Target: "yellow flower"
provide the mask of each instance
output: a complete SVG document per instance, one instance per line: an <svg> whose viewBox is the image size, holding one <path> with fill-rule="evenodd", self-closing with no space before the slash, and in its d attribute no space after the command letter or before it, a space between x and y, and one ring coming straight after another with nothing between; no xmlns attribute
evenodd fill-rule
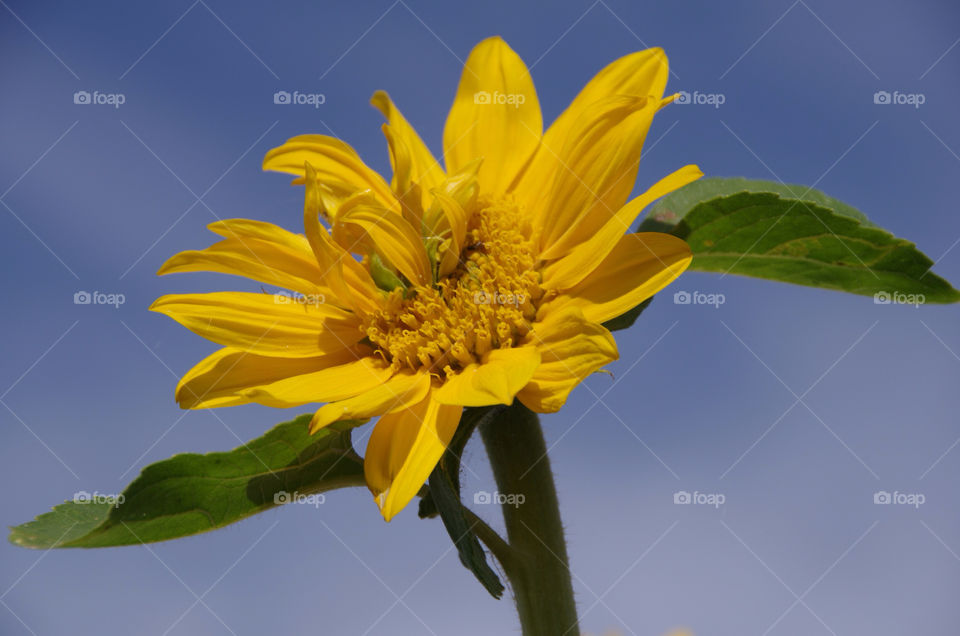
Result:
<svg viewBox="0 0 960 636"><path fill-rule="evenodd" d="M672 282L691 262L689 247L676 237L655 233L625 234L646 204L698 178L703 173L691 164L669 175L629 202L645 137L655 113L673 98L663 98L669 68L662 49L650 49L622 57L597 74L544 134L537 95L525 63L497 36L477 44L468 59L443 134L445 170L385 93L377 91L371 103L383 113L393 175L390 184L367 166L347 143L324 135L299 135L265 155L264 168L293 174L305 185L304 236L264 222L234 219L209 226L224 239L203 250L178 253L158 273L209 271L240 275L293 292L290 296L232 292L163 296L150 307L224 347L192 368L178 384L176 396L181 407L193 409L257 403L280 408L324 402L312 419L311 432L342 419L379 418L368 444L364 465L367 483L387 521L414 497L436 464L457 427L463 407L508 404L516 398L536 412L556 412L582 379L618 357L615 341L601 323L625 313Z"/></svg>

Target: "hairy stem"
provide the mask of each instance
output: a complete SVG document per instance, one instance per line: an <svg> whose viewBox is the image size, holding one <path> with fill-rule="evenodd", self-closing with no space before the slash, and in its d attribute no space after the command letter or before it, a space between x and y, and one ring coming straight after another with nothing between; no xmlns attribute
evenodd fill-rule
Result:
<svg viewBox="0 0 960 636"><path fill-rule="evenodd" d="M558 636L578 634L578 622L558 501L542 432L537 415L518 402L481 424L480 430L493 470L499 493L503 498L502 508L510 546L511 564L503 564L513 590L524 636Z"/></svg>

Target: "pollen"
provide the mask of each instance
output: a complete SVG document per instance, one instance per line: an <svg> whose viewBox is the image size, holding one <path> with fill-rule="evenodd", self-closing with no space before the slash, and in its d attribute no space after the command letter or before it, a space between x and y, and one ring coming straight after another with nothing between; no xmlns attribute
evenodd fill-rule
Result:
<svg viewBox="0 0 960 636"><path fill-rule="evenodd" d="M394 289L388 293L382 309L370 315L361 329L377 354L388 361L395 370L426 368L430 373L450 375L472 363L480 362L483 355L493 349L513 347L530 331L542 293L539 274L536 269L537 259L530 236L530 228L521 210L510 200L480 200L468 223L466 240L455 271L431 285Z"/></svg>

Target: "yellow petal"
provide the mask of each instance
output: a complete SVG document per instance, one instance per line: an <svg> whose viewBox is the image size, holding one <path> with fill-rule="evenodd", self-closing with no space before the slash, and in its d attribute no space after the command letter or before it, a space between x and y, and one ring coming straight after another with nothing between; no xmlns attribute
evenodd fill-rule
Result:
<svg viewBox="0 0 960 636"><path fill-rule="evenodd" d="M534 328L526 339L527 344L536 344L541 354L541 363L525 388L517 394L517 398L530 409L541 413L557 411L563 406L571 390L590 374L618 357L616 343L608 330L598 324L587 321L578 308L564 308L549 314L543 322L534 324Z"/></svg>
<svg viewBox="0 0 960 636"><path fill-rule="evenodd" d="M210 231L228 239L244 240L251 239L274 243L278 244L296 253L304 251L304 236L289 231L272 223L241 218L219 220L206 226Z"/></svg>
<svg viewBox="0 0 960 636"><path fill-rule="evenodd" d="M615 95L652 96L656 99L662 97L669 76L668 61L661 48L652 48L630 54L612 62L593 77L580 92L565 111L555 120L544 135L542 143L533 157L515 190L517 196L531 208L542 199L544 184L549 184L557 168L556 158L570 134L570 129L589 106L601 100Z"/></svg>
<svg viewBox="0 0 960 636"><path fill-rule="evenodd" d="M343 257L341 269L344 281L349 291L348 293L354 308L358 313L365 314L372 313L380 309L380 300L383 294L376 286L368 270L351 256L348 254Z"/></svg>
<svg viewBox="0 0 960 636"><path fill-rule="evenodd" d="M223 348L203 359L185 374L177 386L176 399L181 408L196 409L229 406L253 402L274 406L286 407L313 402L320 402L349 397L366 389L361 382L356 387L344 386L339 374L344 368L359 364L357 358L360 353L348 350L329 355L309 358L283 358L262 356L231 348ZM373 370L366 375L376 375L378 367L371 358L362 358Z"/></svg>
<svg viewBox="0 0 960 636"><path fill-rule="evenodd" d="M243 392L244 396L257 403L276 408L288 408L309 403L342 401L373 389L387 381L393 374L392 369L381 360L370 357L363 357L346 363L321 369L316 371L286 378L271 383L253 387Z"/></svg>
<svg viewBox="0 0 960 636"><path fill-rule="evenodd" d="M345 419L364 419L408 408L424 399L430 389L430 377L427 373L404 371L393 376L385 382L354 397L324 405L315 413L310 425L310 432L313 433L334 422Z"/></svg>
<svg viewBox="0 0 960 636"><path fill-rule="evenodd" d="M534 85L526 66L519 56L499 37L491 37L479 43L468 56L444 131L443 142L448 173L457 172L475 158L484 158L478 175L482 192L497 194L504 193L537 146L542 132L542 117Z"/></svg>
<svg viewBox="0 0 960 636"><path fill-rule="evenodd" d="M543 271L543 284L546 288L566 289L575 285L596 269L621 238L624 232L629 230L640 213L649 203L701 177L703 173L694 165L688 165L662 179L641 195L635 198L612 215L603 212L607 222L583 237L581 243L565 256L546 266Z"/></svg>
<svg viewBox="0 0 960 636"><path fill-rule="evenodd" d="M384 209L366 205L357 205L339 213L334 228L334 236L341 228L353 226L363 232L374 245L377 252L382 258L402 273L412 283L421 285L429 283L432 278L432 270L419 232L401 216Z"/></svg>
<svg viewBox="0 0 960 636"><path fill-rule="evenodd" d="M371 190L382 205L390 209L399 210L398 205L389 186L380 175L366 165L353 148L341 140L323 135L302 135L290 139L282 145L269 151L263 160L263 169L284 172L305 178L304 164L308 162L316 169L318 178L323 182L332 182L345 185L356 191ZM298 178L295 183L304 181Z"/></svg>
<svg viewBox="0 0 960 636"><path fill-rule="evenodd" d="M195 333L221 345L269 356L297 358L318 356L341 351L353 347L360 337L359 324L354 315L328 304L294 303L287 297L254 293L230 292L216 292L203 294L177 294L164 296L156 300L149 309L169 316Z"/></svg>
<svg viewBox="0 0 960 636"><path fill-rule="evenodd" d="M430 205L424 212L421 224L424 236L436 236L451 240L449 246L440 261L440 275L449 275L459 264L460 251L465 244L467 225L478 193L477 174L482 161L474 160L460 171L449 176L440 187L434 188L431 192L433 199Z"/></svg>
<svg viewBox="0 0 960 636"><path fill-rule="evenodd" d="M341 269L341 262L347 253L335 243L326 229L320 222L320 216L326 210L317 172L308 161L303 167L307 176L304 201L304 220L305 234L316 260L325 284L333 289L339 294L346 293L343 283Z"/></svg>
<svg viewBox="0 0 960 636"><path fill-rule="evenodd" d="M446 380L442 387L434 391L434 400L444 404L458 404L464 406L484 406L498 404L511 404L515 396L530 380L540 363L541 357L536 345L506 349L495 349L484 355L481 364L470 364L458 374Z"/></svg>
<svg viewBox="0 0 960 636"><path fill-rule="evenodd" d="M370 313L376 311L378 307L377 300L379 296L375 285L366 269L353 259L351 254L335 243L326 228L321 225L319 218L324 208L323 195L313 167L308 162L304 167L307 180L305 191L304 220L306 237L316 259L323 283L330 288L338 299L345 299L359 313Z"/></svg>
<svg viewBox="0 0 960 636"><path fill-rule="evenodd" d="M449 241L449 248L441 255L439 275L444 276L451 274L459 264L460 255L465 243L469 218L467 213L458 201L454 197L439 189L435 189L433 193L436 201L443 213L437 220L435 227L429 229L431 235Z"/></svg>
<svg viewBox="0 0 960 636"><path fill-rule="evenodd" d="M409 154L410 166L410 180L419 185L424 197L423 204L424 208L429 205L429 197L427 193L433 188L441 185L446 177L442 166L434 157L415 130L396 107L386 92L378 90L371 99L371 104L379 110L387 120L394 137L402 141Z"/></svg>
<svg viewBox="0 0 960 636"><path fill-rule="evenodd" d="M416 228L423 214L424 204L424 196L420 185L413 178L413 170L411 153L404 139L396 135L389 125L383 124L382 129L387 140L391 163L393 170L393 177L391 181L391 187L396 198L400 202L401 211L405 219Z"/></svg>
<svg viewBox="0 0 960 636"><path fill-rule="evenodd" d="M364 468L367 483L386 521L390 521L394 515L406 506L424 484L445 450L457 428L462 411L461 406L441 405L429 396L407 409L382 416L377 423L369 441L364 458Z"/></svg>
<svg viewBox="0 0 960 636"><path fill-rule="evenodd" d="M550 127L544 137L545 142L550 142L555 137L561 140L569 131L569 127L590 104L615 95L633 95L640 96L651 95L659 99L663 95L669 75L669 64L665 52L657 46L626 55L610 63L600 71L588 82L571 103Z"/></svg>
<svg viewBox="0 0 960 636"><path fill-rule="evenodd" d="M218 242L203 250L192 250L181 252L168 259L160 269L157 274L208 271L242 276L264 283L315 297L321 297L330 302L336 301L330 295L330 290L321 283L322 277L315 258L306 239L300 235L301 243L297 249L293 250L283 244L250 238L229 238Z"/></svg>
<svg viewBox="0 0 960 636"><path fill-rule="evenodd" d="M688 266L692 259L690 248L684 241L671 235L656 233L637 233L624 236L610 253L591 274L548 305L553 308L566 307L580 307L588 320L600 323L624 314L661 290L678 277Z"/></svg>
<svg viewBox="0 0 960 636"><path fill-rule="evenodd" d="M570 134L561 149L556 150L558 163L549 193L535 209L534 226L540 228L541 255L545 260L562 256L594 231L625 203L633 187L644 141L658 103L649 96L613 96L588 106L570 129Z"/></svg>
<svg viewBox="0 0 960 636"><path fill-rule="evenodd" d="M470 162L459 171L451 173L441 185L439 189L453 197L463 208L469 208L476 199L479 191L478 180L479 169L482 164L482 159L476 159Z"/></svg>

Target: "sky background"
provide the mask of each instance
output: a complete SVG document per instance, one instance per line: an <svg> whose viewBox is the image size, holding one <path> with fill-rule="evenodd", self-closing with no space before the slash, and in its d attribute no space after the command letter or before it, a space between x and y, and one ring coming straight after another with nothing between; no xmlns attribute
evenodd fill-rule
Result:
<svg viewBox="0 0 960 636"><path fill-rule="evenodd" d="M657 115L640 169L637 190L689 162L713 176L739 175L813 185L861 209L877 224L913 241L937 263L934 272L960 284L960 215L956 214L960 143L960 6L947 0L708 2L327 2L237 3L224 0L66 3L0 1L0 223L2 366L0 373L0 467L3 524L21 524L78 491L120 492L143 466L177 453L228 450L307 409L278 412L255 406L182 413L172 399L177 377L216 346L145 309L164 293L257 287L221 275L154 276L168 255L212 243L205 226L218 218L249 217L298 230L303 191L260 169L263 153L297 133L333 134L351 143L372 167L390 174L380 115L366 102L376 89L386 89L436 153L462 64L474 43L501 34L531 67L546 122L552 120L595 72L619 56L654 45L666 48L673 73L667 89L724 95L723 105L674 105ZM583 632L658 635L683 625L702 635L874 635L952 632L960 621L960 517L957 512L960 471L960 311L957 307L876 305L870 298L743 278L693 273L669 290L724 294L722 307L678 305L662 293L632 330L617 335L622 359L577 389L562 412L542 418L560 495ZM40 552L0 545L0 634L511 634L519 631L510 599L492 600L459 563L440 521L418 519L414 505L386 525L365 489L332 492L321 507L286 505L220 531L148 547ZM494 487L478 440L467 448L464 497ZM723 506L674 505L673 494L678 491L724 494ZM924 494L922 507L873 504L879 490ZM277 90L324 94L323 106L273 104ZM124 294L122 307L73 304L77 291ZM72 103L79 90L125 96L121 106ZM925 96L922 106L873 103L880 90ZM499 527L495 506L472 506ZM370 427L357 430L355 445L362 451Z"/></svg>

